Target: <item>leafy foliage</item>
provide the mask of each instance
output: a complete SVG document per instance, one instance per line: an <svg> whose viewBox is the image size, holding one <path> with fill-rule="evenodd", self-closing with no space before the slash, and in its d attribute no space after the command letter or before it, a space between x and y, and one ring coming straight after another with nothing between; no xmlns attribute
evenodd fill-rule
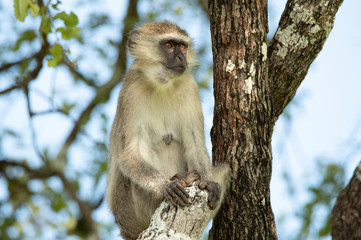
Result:
<svg viewBox="0 0 361 240"><path fill-rule="evenodd" d="M325 161L318 160L319 180L315 185L309 187L308 190L311 196L309 201L305 203L305 205L301 207L300 216L301 214L301 230L296 239L308 239L309 237L321 239L323 237L329 236L331 232L331 212L337 197L345 185L345 171L343 165L332 163L324 163L328 161ZM312 227L316 222L318 226L315 231Z"/></svg>
<svg viewBox="0 0 361 240"><path fill-rule="evenodd" d="M112 218L105 206L104 196L107 162L107 145L112 116L115 108L116 95L111 92L118 86L127 64L125 48L126 36L135 23L149 21L148 17L138 20L137 9L137 1L129 1L133 10L124 15L124 21L120 22L108 11L100 10L104 3L98 0L88 2L79 0L69 3L64 1L26 0L13 0L13 13L7 17L10 24L15 17L19 22L13 24L11 33L1 35L5 37L0 42L1 50L0 73L1 82L0 91L0 100L8 103L0 105L4 125L0 129L0 239L7 239L112 239L118 234ZM165 1L143 1L141 5L148 4L158 5L156 10L146 10L145 15L153 15L152 20L163 19L165 11L176 13L174 20L184 18L183 15L198 11L199 5L191 1L178 4ZM205 88L210 77L210 66L205 66L209 71L202 75L201 70L195 69ZM6 4L0 2L0 13L9 14ZM17 108L2 108L9 104L21 106Z"/></svg>
<svg viewBox="0 0 361 240"><path fill-rule="evenodd" d="M34 0L14 0L14 12L16 19L22 22L28 14L28 10L32 13L34 17L38 17L39 15L39 11L40 9L38 5L34 3Z"/></svg>

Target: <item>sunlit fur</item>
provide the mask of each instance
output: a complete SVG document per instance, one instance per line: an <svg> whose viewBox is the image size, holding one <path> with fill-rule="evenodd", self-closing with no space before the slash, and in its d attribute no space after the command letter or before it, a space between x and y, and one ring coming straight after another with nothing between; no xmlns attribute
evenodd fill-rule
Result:
<svg viewBox="0 0 361 240"><path fill-rule="evenodd" d="M107 199L116 221L121 230L122 236L126 239L136 239L140 232L146 229L155 210L163 199L167 181L177 173L184 174L188 171L197 170L203 179L211 181L213 179L219 183L224 190L226 185L224 179L228 168L223 166L212 170L209 157L205 147L205 142L203 126L203 118L197 84L187 69L182 75L175 74L160 62L164 61L159 45L162 40L174 39L186 42L188 46L188 50L186 58L189 66L194 62L194 52L192 48L192 41L184 30L169 22L146 24L136 29L130 34L128 44L130 55L134 58L134 62L125 76L123 85L119 96L117 110L112 129L110 139L108 167ZM172 135L170 144L164 143L163 136ZM212 172L217 174L212 177Z"/></svg>

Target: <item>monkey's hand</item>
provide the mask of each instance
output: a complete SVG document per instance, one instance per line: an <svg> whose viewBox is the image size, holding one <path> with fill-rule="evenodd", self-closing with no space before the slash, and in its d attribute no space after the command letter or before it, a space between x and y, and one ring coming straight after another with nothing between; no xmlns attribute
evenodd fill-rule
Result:
<svg viewBox="0 0 361 240"><path fill-rule="evenodd" d="M188 194L185 190L185 188L187 185L185 180L181 175L177 174L167 181L165 191L165 197L175 206L179 206L184 207L188 202L189 195Z"/></svg>
<svg viewBox="0 0 361 240"><path fill-rule="evenodd" d="M193 170L195 171L188 172L184 180L187 186L191 186L193 184L197 185L201 190L206 190L208 193L208 203L209 207L213 210L215 209L217 205L221 195L221 189L219 184L213 181L209 181L203 180L201 176L198 172L199 171Z"/></svg>
<svg viewBox="0 0 361 240"><path fill-rule="evenodd" d="M214 210L218 204L221 194L221 189L219 184L213 181L210 181L200 180L198 186L199 188L203 190L207 190L208 194L208 204L211 209Z"/></svg>

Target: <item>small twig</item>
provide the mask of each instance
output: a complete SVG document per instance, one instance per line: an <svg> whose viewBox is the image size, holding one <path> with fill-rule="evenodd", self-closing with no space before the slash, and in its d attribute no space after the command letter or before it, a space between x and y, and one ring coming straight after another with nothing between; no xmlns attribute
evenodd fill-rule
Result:
<svg viewBox="0 0 361 240"><path fill-rule="evenodd" d="M26 98L27 112L28 110L29 120L29 127L31 132L32 140L32 144L35 151L40 158L45 162L45 158L41 152L39 146L37 139L37 136L33 122L33 113L31 109L31 105L29 95L29 91L28 86L24 86L24 93Z"/></svg>
<svg viewBox="0 0 361 240"><path fill-rule="evenodd" d="M77 77L81 79L85 84L91 87L98 87L95 83L95 81L96 80L87 78L84 74L77 70L71 63L69 59L65 56L64 60L62 62L69 70L69 71Z"/></svg>
<svg viewBox="0 0 361 240"><path fill-rule="evenodd" d="M46 179L50 177L57 176L61 181L65 190L69 193L70 197L76 202L79 208L81 213L82 219L86 224L88 229L92 232L96 232L94 222L91 216L92 209L87 202L80 199L77 195L76 190L73 183L68 180L62 171L57 170L48 165L44 170L31 168L30 166L22 162L18 162L2 159L0 162L0 172L4 172L5 168L9 166L14 167L20 167L24 169L31 179Z"/></svg>
<svg viewBox="0 0 361 240"><path fill-rule="evenodd" d="M32 80L36 79L36 78L40 72L43 66L43 60L47 54L48 52L49 44L45 37L44 37L42 46L38 53L34 54L31 59L35 58L37 63L36 67L21 81L8 88L1 91L0 90L0 95L5 94L12 91L13 90L23 88L29 84Z"/></svg>

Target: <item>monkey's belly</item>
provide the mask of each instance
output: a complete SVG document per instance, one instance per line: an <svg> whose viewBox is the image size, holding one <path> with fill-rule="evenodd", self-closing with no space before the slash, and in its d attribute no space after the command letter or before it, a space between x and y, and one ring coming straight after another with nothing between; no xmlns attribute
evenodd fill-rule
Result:
<svg viewBox="0 0 361 240"><path fill-rule="evenodd" d="M184 149L182 145L177 141L166 139L153 144L150 146L145 143L145 142L140 144L140 152L144 160L159 171L163 176L171 177L178 173L185 173L187 168L185 159L184 158Z"/></svg>

